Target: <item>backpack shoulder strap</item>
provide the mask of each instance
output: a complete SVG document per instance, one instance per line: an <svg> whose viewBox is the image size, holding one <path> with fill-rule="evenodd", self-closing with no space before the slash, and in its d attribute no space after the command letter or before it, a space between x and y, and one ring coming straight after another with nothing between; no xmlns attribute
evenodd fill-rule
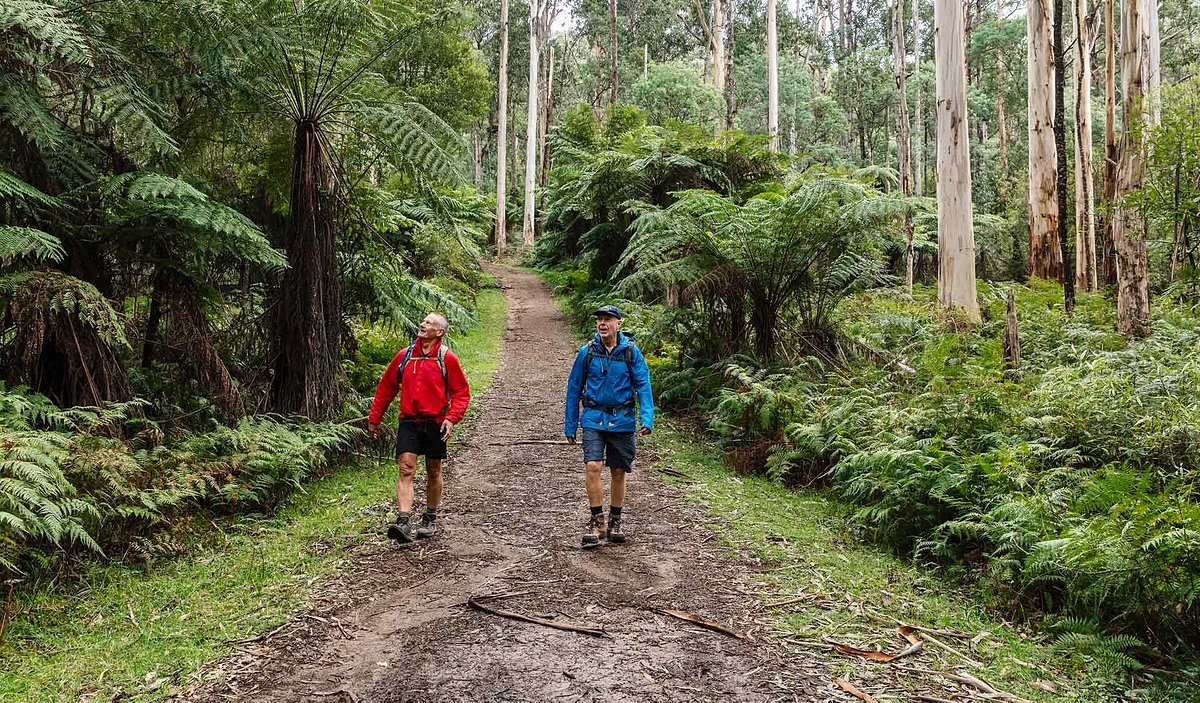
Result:
<svg viewBox="0 0 1200 703"><path fill-rule="evenodd" d="M447 350L444 344L439 345L437 359L442 376L444 385L444 390L446 398L446 403L442 413L448 412L451 401L451 393L449 388L448 375L445 361Z"/></svg>
<svg viewBox="0 0 1200 703"><path fill-rule="evenodd" d="M412 357L415 345L406 348L398 369L398 383L402 383L403 378L403 374Z"/></svg>

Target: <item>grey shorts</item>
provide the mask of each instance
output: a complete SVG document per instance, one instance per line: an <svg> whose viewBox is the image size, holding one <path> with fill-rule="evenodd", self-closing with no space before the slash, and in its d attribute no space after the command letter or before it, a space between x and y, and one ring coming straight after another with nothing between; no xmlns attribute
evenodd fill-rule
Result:
<svg viewBox="0 0 1200 703"><path fill-rule="evenodd" d="M606 467L623 469L627 472L632 471L636 452L635 432L611 432L582 427L582 442L585 462L605 461Z"/></svg>

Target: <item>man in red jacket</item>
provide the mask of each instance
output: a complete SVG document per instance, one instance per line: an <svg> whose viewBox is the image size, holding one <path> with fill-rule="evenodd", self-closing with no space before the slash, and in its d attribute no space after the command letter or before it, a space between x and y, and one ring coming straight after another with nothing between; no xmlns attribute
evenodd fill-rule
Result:
<svg viewBox="0 0 1200 703"><path fill-rule="evenodd" d="M469 385L456 356L442 345L448 326L447 318L431 312L421 323L418 336L413 345L400 351L388 366L378 385L368 419L369 430L373 436L379 436L381 420L396 395L400 394L400 407L396 446L399 474L396 486L396 504L399 512L394 524L388 525L387 536L402 544L413 541L414 533L410 521L413 499L413 480L419 455L425 455L427 476L426 509L420 525L415 532L415 538L430 538L437 533L436 517L443 487L442 462L446 455L447 441L456 425L462 420L470 401Z"/></svg>

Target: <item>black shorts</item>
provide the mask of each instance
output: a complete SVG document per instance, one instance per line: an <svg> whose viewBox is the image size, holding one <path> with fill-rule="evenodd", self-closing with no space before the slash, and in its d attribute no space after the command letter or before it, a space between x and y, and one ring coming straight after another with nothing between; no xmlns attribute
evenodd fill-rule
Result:
<svg viewBox="0 0 1200 703"><path fill-rule="evenodd" d="M427 460L440 460L445 459L447 452L447 444L441 438L441 425L435 420L409 419L402 419L399 423L396 438L396 454L409 453L425 456Z"/></svg>

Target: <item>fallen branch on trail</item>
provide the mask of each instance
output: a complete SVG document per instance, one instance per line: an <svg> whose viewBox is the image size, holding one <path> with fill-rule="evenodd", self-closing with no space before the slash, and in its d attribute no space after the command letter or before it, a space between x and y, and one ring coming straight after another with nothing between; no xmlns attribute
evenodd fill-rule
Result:
<svg viewBox="0 0 1200 703"><path fill-rule="evenodd" d="M484 603L502 598L508 598L518 594L507 593L505 594L472 596L468 598L467 605L474 609L491 614L510 619L537 624L555 629L580 633L598 637L609 637L608 633L599 627L573 625L566 623L560 623L507 610L489 607Z"/></svg>
<svg viewBox="0 0 1200 703"><path fill-rule="evenodd" d="M964 673L952 673L916 667L908 667L895 665L896 670L907 673L939 676L944 678L973 688L980 692L986 699L1008 701L1012 703L1032 703L1026 699L997 689L990 684L970 674Z"/></svg>
<svg viewBox="0 0 1200 703"><path fill-rule="evenodd" d="M487 446L502 446L525 445L571 445L572 443L566 440L529 439L531 440L513 440L501 442L490 442Z"/></svg>
<svg viewBox="0 0 1200 703"><path fill-rule="evenodd" d="M875 699L851 683L841 678L836 678L835 682L840 688L866 703L878 703Z"/></svg>
<svg viewBox="0 0 1200 703"><path fill-rule="evenodd" d="M677 610L658 609L657 612L691 623L703 628L740 639L748 639L746 634L715 622L705 620L691 613Z"/></svg>
<svg viewBox="0 0 1200 703"><path fill-rule="evenodd" d="M898 629L899 634L910 643L906 648L898 653L894 654L873 650L868 650L840 643L828 638L825 640L838 651L844 654L861 657L879 663L889 663L899 659L920 653L924 648L924 644L921 638L917 636L915 628L904 626Z"/></svg>

